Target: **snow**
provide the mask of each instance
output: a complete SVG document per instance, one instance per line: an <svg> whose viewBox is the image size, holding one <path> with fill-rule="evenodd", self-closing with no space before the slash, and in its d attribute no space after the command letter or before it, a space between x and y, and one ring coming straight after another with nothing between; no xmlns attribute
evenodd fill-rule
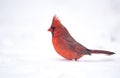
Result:
<svg viewBox="0 0 120 78"><path fill-rule="evenodd" d="M120 76L120 43L120 6L120 1L118 0L63 0L1 0L0 3L0 78L97 78L119 78ZM96 54L89 56L88 55L84 56L77 61L72 60L72 61L67 60L58 55L55 51L52 45L51 37L51 33L46 30L49 28L54 14L56 14L69 31L74 38L79 42L86 46L87 48L96 49L102 49L112 51L116 53L116 54L111 56L101 55L96 55Z"/></svg>

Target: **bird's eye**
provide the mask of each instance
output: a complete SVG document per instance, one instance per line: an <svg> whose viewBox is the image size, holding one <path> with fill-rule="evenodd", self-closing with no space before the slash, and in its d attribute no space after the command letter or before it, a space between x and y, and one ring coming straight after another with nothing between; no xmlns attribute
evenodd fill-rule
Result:
<svg viewBox="0 0 120 78"><path fill-rule="evenodd" d="M57 28L55 26L51 26L52 29Z"/></svg>
<svg viewBox="0 0 120 78"><path fill-rule="evenodd" d="M52 31L54 32L54 31L56 27L52 26L51 27Z"/></svg>

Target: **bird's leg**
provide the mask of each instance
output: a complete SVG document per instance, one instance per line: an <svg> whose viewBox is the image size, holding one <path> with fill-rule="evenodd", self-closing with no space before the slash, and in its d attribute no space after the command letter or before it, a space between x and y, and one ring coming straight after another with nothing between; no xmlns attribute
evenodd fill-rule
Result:
<svg viewBox="0 0 120 78"><path fill-rule="evenodd" d="M77 58L74 58L75 61L77 61Z"/></svg>

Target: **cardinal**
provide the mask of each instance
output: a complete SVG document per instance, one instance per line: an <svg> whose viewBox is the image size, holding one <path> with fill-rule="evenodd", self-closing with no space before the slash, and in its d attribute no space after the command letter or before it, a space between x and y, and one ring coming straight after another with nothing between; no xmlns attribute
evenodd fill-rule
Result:
<svg viewBox="0 0 120 78"><path fill-rule="evenodd" d="M112 55L116 53L108 51L100 50L95 50L89 49L84 46L76 41L70 34L63 24L61 22L55 14L53 17L53 18L51 26L51 27L47 30L51 32L52 36L52 41L54 48L58 54L65 58L65 59L72 60L76 60L77 62L77 58L78 59L85 55L98 54Z"/></svg>

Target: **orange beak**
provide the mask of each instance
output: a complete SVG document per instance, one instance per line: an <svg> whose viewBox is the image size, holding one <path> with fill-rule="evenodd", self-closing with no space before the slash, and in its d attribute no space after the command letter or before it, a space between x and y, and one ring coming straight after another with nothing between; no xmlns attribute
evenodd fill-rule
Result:
<svg viewBox="0 0 120 78"><path fill-rule="evenodd" d="M47 30L51 32L53 30L50 28Z"/></svg>

